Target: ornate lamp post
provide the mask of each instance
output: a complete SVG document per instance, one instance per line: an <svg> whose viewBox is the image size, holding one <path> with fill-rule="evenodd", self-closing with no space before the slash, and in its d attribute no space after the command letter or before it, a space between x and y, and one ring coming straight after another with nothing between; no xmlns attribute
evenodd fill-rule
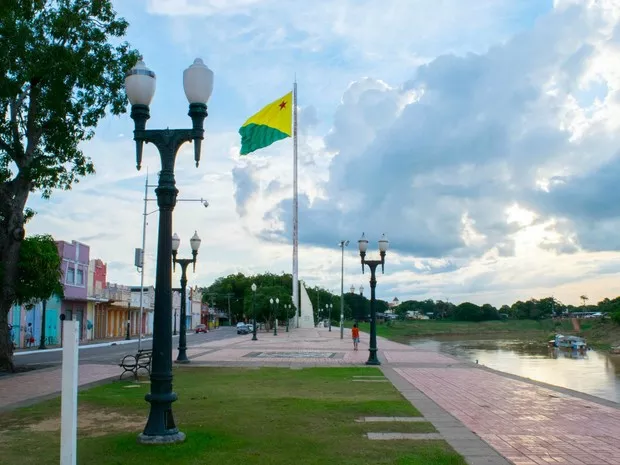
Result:
<svg viewBox="0 0 620 465"><path fill-rule="evenodd" d="M192 251L192 259L178 259L177 254L180 243L180 237L175 233L172 237L172 248L173 270L175 269L175 265L180 264L182 272L180 283L181 283L181 303L179 337L178 355L176 361L178 363L190 363L186 353L187 345L186 341L187 321L186 299L187 279L186 273L189 263L193 265L194 272L198 250L200 246L201 241L196 231L190 240L190 244Z"/></svg>
<svg viewBox="0 0 620 465"><path fill-rule="evenodd" d="M344 248L349 245L349 240L340 241L341 252L341 288L340 311L340 338L343 339L344 329L344 283L343 285L344 277ZM331 329L331 322L330 324L330 331Z"/></svg>
<svg viewBox="0 0 620 465"><path fill-rule="evenodd" d="M329 332L331 332L331 311L333 307L333 304L326 304L326 309L328 312L329 328Z"/></svg>
<svg viewBox="0 0 620 465"><path fill-rule="evenodd" d="M271 311L272 311L274 318L274 336L277 336L277 309L279 305L279 298L274 299L270 298L269 302L270 302Z"/></svg>
<svg viewBox="0 0 620 465"><path fill-rule="evenodd" d="M361 285L360 284L359 291L360 296L363 296L364 287L365 286Z"/></svg>
<svg viewBox="0 0 620 465"><path fill-rule="evenodd" d="M130 309L131 303L129 300L128 304L128 308L126 326L126 335L125 340L130 340Z"/></svg>
<svg viewBox="0 0 620 465"><path fill-rule="evenodd" d="M375 296L376 280L376 269L380 264L382 273L384 272L385 255L389 245L389 242L384 233L378 242L380 254L380 260L366 260L365 256L368 246L368 241L363 233L361 238L358 242L363 274L367 264L371 272L370 286L371 290L370 309L370 332L369 357L366 363L368 365L381 365L377 357L376 322Z"/></svg>
<svg viewBox="0 0 620 465"><path fill-rule="evenodd" d="M289 332L289 324L291 316L291 311L292 305L290 304L284 304L284 306L286 313L286 332Z"/></svg>
<svg viewBox="0 0 620 465"><path fill-rule="evenodd" d="M173 326L173 335L177 336L177 310L175 307L174 311ZM181 292L181 289L178 289L179 293ZM177 290L173 288L173 291Z"/></svg>
<svg viewBox="0 0 620 465"><path fill-rule="evenodd" d="M255 283L254 282L251 286L252 294L252 303L253 325L253 335L252 340L256 342L257 338L256 333L257 335L256 320L255 300L255 296L257 288L257 287Z"/></svg>
<svg viewBox="0 0 620 465"><path fill-rule="evenodd" d="M350 288L350 292L352 295L355 291L355 286L353 285L352 284Z"/></svg>
<svg viewBox="0 0 620 465"><path fill-rule="evenodd" d="M152 349L151 392L144 397L150 404L149 416L144 430L137 440L141 443L150 444L177 443L185 440L185 434L179 431L174 420L172 404L178 397L172 390L172 294L171 290L172 270L170 257L172 252L172 215L178 192L175 185L174 169L177 152L184 142L194 142L194 158L197 166L200 160L201 144L204 137L204 121L207 116L207 103L213 90L213 72L198 58L183 74L184 91L189 103L189 115L192 120L192 129L146 129L146 123L150 116L149 106L155 92L155 74L140 60L125 76L126 93L131 105L131 117L135 123L134 138L136 145L136 168L140 169L144 143L152 143L157 147L161 162L161 169L156 193L159 211L158 240Z"/></svg>
<svg viewBox="0 0 620 465"><path fill-rule="evenodd" d="M45 334L46 320L46 307L47 302L46 300L42 300L42 323L41 327L40 344L38 348L40 350L46 350L47 348L45 344L45 340L46 338Z"/></svg>

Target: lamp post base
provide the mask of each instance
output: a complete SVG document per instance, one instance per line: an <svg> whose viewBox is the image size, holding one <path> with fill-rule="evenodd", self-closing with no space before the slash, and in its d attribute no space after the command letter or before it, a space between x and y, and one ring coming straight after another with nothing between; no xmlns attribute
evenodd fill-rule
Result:
<svg viewBox="0 0 620 465"><path fill-rule="evenodd" d="M382 365L377 357L377 350L376 348L374 349L369 349L369 357L366 363L364 364L369 365Z"/></svg>
<svg viewBox="0 0 620 465"><path fill-rule="evenodd" d="M174 444L181 443L185 441L186 437L185 433L181 432L177 432L169 435L155 435L153 436L142 433L138 435L137 441L139 444L152 445L157 445Z"/></svg>
<svg viewBox="0 0 620 465"><path fill-rule="evenodd" d="M175 360L175 363L180 364L186 364L190 363L190 360L186 358L184 359L179 359Z"/></svg>

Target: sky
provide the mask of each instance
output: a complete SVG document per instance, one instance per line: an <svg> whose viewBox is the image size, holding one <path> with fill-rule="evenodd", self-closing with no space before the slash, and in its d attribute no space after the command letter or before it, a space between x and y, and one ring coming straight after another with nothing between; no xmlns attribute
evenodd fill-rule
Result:
<svg viewBox="0 0 620 465"><path fill-rule="evenodd" d="M579 304L583 293L593 302L620 294L620 153L620 0L247 0L113 0L116 11L130 22L127 38L158 77L148 128L190 127L181 74L198 56L216 73L200 167L194 167L191 144L182 147L175 166L179 199L207 199L208 209L199 202L179 202L174 213L174 229L181 238L180 256L190 255L189 239L196 230L202 239L196 271L188 277L190 285L208 286L218 277L233 273L292 272L292 139L286 139L245 157L239 157L239 126L263 106L289 92L297 79L299 118L299 275L307 286L319 286L340 293L341 240L351 240L344 254L344 290L363 285L368 296L368 271L363 276L356 242L364 231L369 241L369 259L378 254L377 241L384 232L390 240L384 275L378 275L377 298L434 299L499 305L552 295L565 303ZM154 185L161 161L153 145L145 146L142 171L136 171L132 121L127 114L101 120L94 139L82 145L98 171L66 192L56 192L49 201L32 194L28 205L39 213L28 225L27 234L50 233L58 240L78 240L91 246L91 257L107 261L109 282L136 285L141 277L133 265L134 249L141 246L145 180ZM157 205L150 200L146 241L145 283L154 283L157 235Z"/></svg>

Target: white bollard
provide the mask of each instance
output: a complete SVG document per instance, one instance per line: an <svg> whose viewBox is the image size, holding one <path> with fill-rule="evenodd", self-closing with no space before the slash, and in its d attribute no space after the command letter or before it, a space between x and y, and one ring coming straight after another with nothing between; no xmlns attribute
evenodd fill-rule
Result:
<svg viewBox="0 0 620 465"><path fill-rule="evenodd" d="M78 362L79 340L79 321L63 321L62 387L61 398L61 438L60 465L76 465L77 461L77 404L78 382Z"/></svg>

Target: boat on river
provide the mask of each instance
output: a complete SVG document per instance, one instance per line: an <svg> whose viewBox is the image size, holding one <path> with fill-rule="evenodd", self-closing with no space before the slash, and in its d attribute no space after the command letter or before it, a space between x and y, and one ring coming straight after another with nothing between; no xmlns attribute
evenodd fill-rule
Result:
<svg viewBox="0 0 620 465"><path fill-rule="evenodd" d="M553 341L549 341L549 345L555 347L563 349L580 350L587 350L587 345L586 340L582 338L577 336L565 336L560 334L556 334Z"/></svg>

